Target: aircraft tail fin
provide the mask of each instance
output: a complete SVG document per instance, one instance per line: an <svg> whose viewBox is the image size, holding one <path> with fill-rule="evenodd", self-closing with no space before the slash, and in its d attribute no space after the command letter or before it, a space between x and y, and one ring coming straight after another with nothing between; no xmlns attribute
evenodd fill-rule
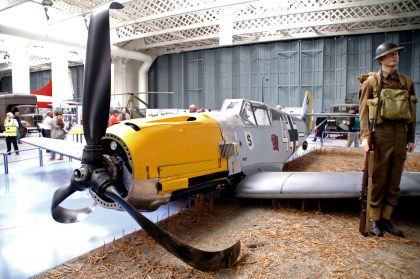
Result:
<svg viewBox="0 0 420 279"><path fill-rule="evenodd" d="M312 114L313 110L312 102L312 98L311 91L307 90L304 97L303 103L301 107L287 107L283 109L286 113L296 116L304 120L309 130L311 130L313 125L312 116L309 115Z"/></svg>
<svg viewBox="0 0 420 279"><path fill-rule="evenodd" d="M310 132L311 129L312 131L313 123L313 118L310 114L314 113L313 112L313 104L312 95L310 91L308 89L305 93L305 96L303 101L302 110L302 118L305 122Z"/></svg>

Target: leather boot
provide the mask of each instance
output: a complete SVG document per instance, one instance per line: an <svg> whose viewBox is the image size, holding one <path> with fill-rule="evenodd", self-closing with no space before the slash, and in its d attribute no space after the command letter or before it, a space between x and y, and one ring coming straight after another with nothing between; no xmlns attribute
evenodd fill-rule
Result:
<svg viewBox="0 0 420 279"><path fill-rule="evenodd" d="M381 221L382 229L383 227L384 231L388 232L394 235L404 238L405 236L403 232L398 228L391 223L390 220L389 220L382 218Z"/></svg>
<svg viewBox="0 0 420 279"><path fill-rule="evenodd" d="M371 227L369 233L372 235L381 237L383 236L383 232L381 228L381 222L378 220L371 222Z"/></svg>

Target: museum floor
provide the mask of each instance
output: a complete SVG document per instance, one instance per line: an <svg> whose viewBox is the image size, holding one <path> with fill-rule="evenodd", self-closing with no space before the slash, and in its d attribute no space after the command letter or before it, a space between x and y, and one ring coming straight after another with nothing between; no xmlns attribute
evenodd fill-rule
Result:
<svg viewBox="0 0 420 279"><path fill-rule="evenodd" d="M79 161L70 161L66 158L62 161L57 160L49 161L48 156L44 151L44 166L39 166L38 149L29 151L21 151L19 155L10 155L9 173L5 175L3 157L0 158L0 272L0 278L26 278L47 270L70 259L78 256L132 232L139 229L139 225L124 212L120 212L113 210L107 210L99 206L87 219L75 224L61 224L54 221L50 214L51 198L56 189L67 184L74 168L80 165ZM90 195L86 191L76 193L64 202L64 206L71 208L78 208L83 207L91 203ZM178 209L174 206L163 206L154 212L145 214L148 218L154 221L165 218L169 213L173 214ZM5 140L0 137L0 153L6 152ZM20 150L33 148L26 144L19 144Z"/></svg>
<svg viewBox="0 0 420 279"><path fill-rule="evenodd" d="M107 210L98 206L94 212L86 219L76 224L61 224L54 221L50 214L51 197L56 189L67 184L74 168L79 166L80 162L75 160L70 161L66 158L62 161L48 161L48 154L43 153L43 166L39 166L39 154L37 149L22 151L33 148L25 143L18 146L21 150L20 155L11 155L8 167L9 174L5 174L4 161L0 156L0 278L26 278L47 270L75 257L81 255L115 239L139 229L138 225L125 213L112 210ZM74 194L64 205L71 208L79 208L91 203L91 197L86 191ZM178 210L175 205L163 206L153 213L146 214L147 217L154 221L162 219ZM325 145L344 146L346 141L326 139ZM5 139L0 137L0 154L6 152ZM417 143L415 152L420 153L419 134L417 134ZM319 146L319 140L314 142L309 138L310 147ZM419 133L420 127L416 127Z"/></svg>

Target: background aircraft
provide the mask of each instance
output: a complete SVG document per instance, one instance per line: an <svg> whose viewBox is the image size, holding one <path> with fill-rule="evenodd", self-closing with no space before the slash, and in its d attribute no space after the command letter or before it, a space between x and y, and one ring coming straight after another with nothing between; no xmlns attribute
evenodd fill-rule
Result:
<svg viewBox="0 0 420 279"><path fill-rule="evenodd" d="M81 167L75 170L68 186L58 189L54 194L51 209L55 221L66 223L77 222L91 213L97 203L106 208L127 211L151 237L171 253L193 267L205 271L229 267L236 261L240 252L240 241L221 251L212 252L199 250L184 243L143 216L140 211L153 211L161 205L199 192L226 187L233 187L237 184L236 192L239 197L275 198L274 193L282 193L284 182L291 181L290 174L281 172L284 164L300 146L307 147L308 127L311 127L311 99L309 91L305 96L302 107L284 112L273 109L262 103L243 99L225 99L220 112L183 114L160 117L128 120L107 128L110 103L110 49L108 8L93 12L90 22L85 69L83 110L85 145L46 138L27 138L24 142L81 160ZM75 191L90 190L94 202L91 206L77 210L63 208L59 205ZM109 8L123 8L120 4L112 3ZM356 182L360 189L361 176ZM295 179L295 184L300 185L302 181ZM311 190L303 188L300 193ZM309 180L304 173L304 180Z"/></svg>

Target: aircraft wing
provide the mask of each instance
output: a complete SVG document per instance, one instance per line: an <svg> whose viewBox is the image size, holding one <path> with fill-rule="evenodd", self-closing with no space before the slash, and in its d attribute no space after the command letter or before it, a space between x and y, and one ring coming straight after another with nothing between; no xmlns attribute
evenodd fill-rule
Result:
<svg viewBox="0 0 420 279"><path fill-rule="evenodd" d="M63 140L54 139L42 137L26 137L20 140L23 142L37 147L38 147L58 153L59 153L77 160L81 160L82 158L83 149L85 144L74 142Z"/></svg>
<svg viewBox="0 0 420 279"><path fill-rule="evenodd" d="M236 189L236 196L240 198L253 198L270 199L293 198L352 198L360 196L362 177L362 172L262 172L245 177L238 185ZM404 172L400 184L401 196L420 196L420 172Z"/></svg>

